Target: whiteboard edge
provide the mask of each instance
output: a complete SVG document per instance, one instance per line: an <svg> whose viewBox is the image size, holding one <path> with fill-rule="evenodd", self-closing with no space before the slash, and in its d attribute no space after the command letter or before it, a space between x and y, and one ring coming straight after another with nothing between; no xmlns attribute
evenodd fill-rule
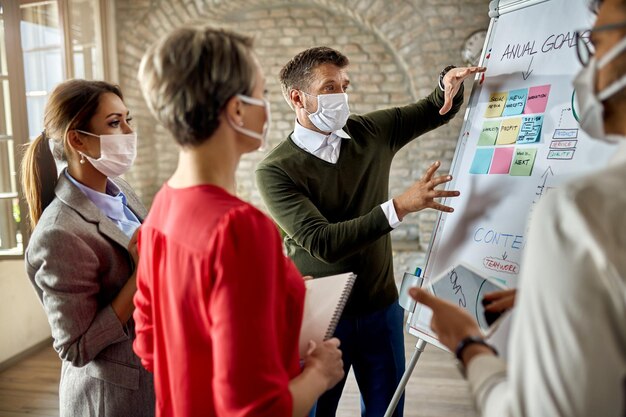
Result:
<svg viewBox="0 0 626 417"><path fill-rule="evenodd" d="M504 14L509 13L528 7L545 2L551 0L492 0L489 5L489 17L494 18L498 17Z"/></svg>

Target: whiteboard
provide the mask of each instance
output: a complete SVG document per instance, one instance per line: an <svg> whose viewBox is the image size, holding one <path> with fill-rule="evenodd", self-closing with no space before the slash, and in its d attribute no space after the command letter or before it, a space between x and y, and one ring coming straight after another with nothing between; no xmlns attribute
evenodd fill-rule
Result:
<svg viewBox="0 0 626 417"><path fill-rule="evenodd" d="M461 262L508 287L516 287L521 267L520 262L526 242L527 221L535 205L542 197L561 184L604 167L614 151L614 146L590 139L580 128L575 115L575 99L572 80L581 67L576 56L574 31L590 28L595 18L588 8L586 0L507 0L490 4L491 20L481 62L488 70L475 80L451 169L454 179L447 188L461 191L460 197L444 201L456 212L439 216L427 253L424 276L434 277ZM430 342L434 334L421 326L419 314L411 314L408 323L409 332Z"/></svg>

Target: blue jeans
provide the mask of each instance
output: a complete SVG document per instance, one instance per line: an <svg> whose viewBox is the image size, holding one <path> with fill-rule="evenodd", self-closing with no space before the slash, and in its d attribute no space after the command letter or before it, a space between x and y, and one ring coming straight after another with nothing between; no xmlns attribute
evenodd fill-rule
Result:
<svg viewBox="0 0 626 417"><path fill-rule="evenodd" d="M352 366L361 395L361 417L383 417L404 372L405 368L405 361L403 327L403 310L397 302L389 306L371 314L350 318L342 318L339 322L334 336L340 339L344 365L345 377L333 388L321 396L309 414L310 417L334 417L349 371ZM403 417L404 395L402 397L393 416Z"/></svg>

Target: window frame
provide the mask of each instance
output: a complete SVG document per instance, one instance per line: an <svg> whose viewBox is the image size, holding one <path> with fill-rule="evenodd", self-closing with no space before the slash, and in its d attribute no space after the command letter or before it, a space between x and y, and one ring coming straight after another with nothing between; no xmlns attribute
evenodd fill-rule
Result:
<svg viewBox="0 0 626 417"><path fill-rule="evenodd" d="M0 4L3 9L3 14L7 60L7 67L10 95L12 132L14 167L18 171L27 145L30 141L29 134L25 75L24 71L23 52L21 44L21 6L49 2L50 0L23 0L15 1L0 0ZM114 3L106 0L94 0L95 43L99 60L99 70L104 79L117 79L117 59L114 48L115 43L109 40L115 36L114 15ZM56 2L59 15L59 26L63 36L63 40L61 50L63 62L62 74L64 81L74 76L74 60L72 44L70 13L70 0L52 0ZM28 210L23 190L18 177L16 187L20 217L17 229L22 237L22 250L20 254L0 251L0 261L9 260L23 259L31 234L28 218ZM5 170L10 176L11 172L10 167L0 167Z"/></svg>

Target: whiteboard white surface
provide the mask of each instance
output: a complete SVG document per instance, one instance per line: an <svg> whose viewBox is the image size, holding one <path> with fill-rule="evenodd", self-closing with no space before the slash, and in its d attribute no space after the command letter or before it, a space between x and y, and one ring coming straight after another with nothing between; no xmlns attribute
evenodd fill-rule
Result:
<svg viewBox="0 0 626 417"><path fill-rule="evenodd" d="M516 287L521 267L520 262L526 242L527 222L535 204L546 194L561 184L604 167L614 151L614 147L589 138L581 129L576 120L572 82L580 67L576 54L574 31L592 27L595 16L589 11L585 0L551 0L543 2L530 1L531 5L492 19L481 65L488 67L486 74L475 81L451 170L454 179L448 188L460 190L461 196L444 202L455 209L454 213L440 215L429 249L424 273L427 278L437 276L452 266L462 262L509 287ZM519 118L518 129L536 125L524 124L525 118L542 116L541 132L536 143L498 143L500 136L493 145L485 145L481 135L488 122L499 124L498 136L506 125L517 125L511 120ZM513 96L517 96L527 114L486 117L488 108L497 93L506 93L510 111L519 108ZM484 166L475 165L475 161L485 162L488 158L476 158L477 152L489 154L489 148L499 155L497 160L491 155L486 174L470 173L484 170ZM412 314L409 323L409 331L420 338L424 336L412 323L423 320L418 314ZM508 174L490 173L502 171L508 153L513 155ZM539 93L544 93L549 85L545 110L541 111ZM528 169L528 155L535 154L532 169ZM529 175L510 175L515 165L515 173L524 172ZM514 160L519 149L520 160Z"/></svg>

